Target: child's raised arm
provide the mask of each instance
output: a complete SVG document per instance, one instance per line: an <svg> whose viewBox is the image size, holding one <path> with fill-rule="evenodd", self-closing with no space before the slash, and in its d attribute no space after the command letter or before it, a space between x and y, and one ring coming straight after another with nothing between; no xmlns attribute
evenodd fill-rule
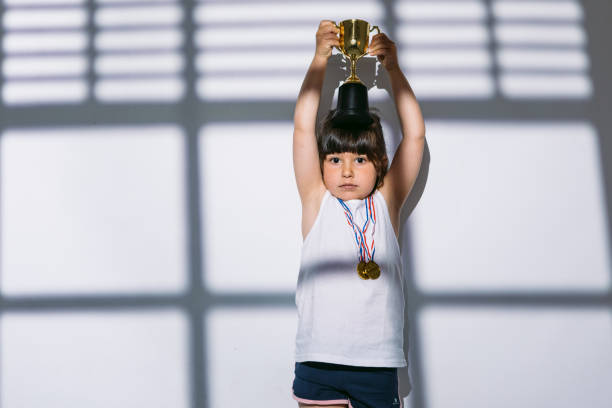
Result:
<svg viewBox="0 0 612 408"><path fill-rule="evenodd" d="M380 189L388 204L390 210L394 216L398 214L417 178L421 164L425 141L425 126L420 107L410 86L399 66L395 43L388 38L385 34L381 33L374 36L370 45L369 54L375 55L387 71L390 77L395 104L400 121L403 138L398 147L388 172L385 177L383 185Z"/></svg>
<svg viewBox="0 0 612 408"><path fill-rule="evenodd" d="M338 30L330 20L322 20L316 34L316 51L302 84L296 104L294 117L293 152L293 165L299 194L303 205L313 200L315 195L323 189L323 183L320 169L318 152L315 133L316 125L316 120L323 82L328 59L331 55L333 46L339 46L339 40L337 36Z"/></svg>

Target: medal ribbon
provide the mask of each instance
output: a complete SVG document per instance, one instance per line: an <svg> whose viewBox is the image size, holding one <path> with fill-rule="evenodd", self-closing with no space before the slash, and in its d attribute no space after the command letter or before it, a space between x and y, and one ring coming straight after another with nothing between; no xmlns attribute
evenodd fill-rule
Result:
<svg viewBox="0 0 612 408"><path fill-rule="evenodd" d="M376 220L376 212L372 196L369 196L366 200L366 219L362 228L357 227L354 222L352 212L341 198L337 198L344 210L348 225L353 229L355 240L359 249L359 257L360 261L368 262L368 261L373 260L375 251L374 240L374 236ZM370 226L370 222L372 225L372 241L371 246L368 246L366 234L367 230Z"/></svg>

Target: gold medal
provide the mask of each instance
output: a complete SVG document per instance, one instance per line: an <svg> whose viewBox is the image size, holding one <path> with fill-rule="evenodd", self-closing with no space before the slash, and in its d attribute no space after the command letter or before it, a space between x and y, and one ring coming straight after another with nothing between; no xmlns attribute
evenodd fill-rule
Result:
<svg viewBox="0 0 612 408"><path fill-rule="evenodd" d="M374 244L374 226L376 223L376 213L374 207L374 200L371 194L366 200L366 222L362 228L359 228L354 224L352 212L342 199L337 198L344 210L348 222L353 231L359 252L359 259L361 259L357 266L357 272L359 277L364 280L373 279L377 279L380 275L380 268L373 260L375 251ZM372 226L371 234L372 240L372 244L368 246L366 232L371 224ZM364 261L370 259L369 263Z"/></svg>
<svg viewBox="0 0 612 408"><path fill-rule="evenodd" d="M370 261L366 264L365 268L367 276L372 279L377 279L380 275L380 268L374 261Z"/></svg>
<svg viewBox="0 0 612 408"><path fill-rule="evenodd" d="M366 265L367 265L364 261L360 261L358 265L357 266L357 272L360 278L364 279L365 280L369 279L369 277L366 271Z"/></svg>

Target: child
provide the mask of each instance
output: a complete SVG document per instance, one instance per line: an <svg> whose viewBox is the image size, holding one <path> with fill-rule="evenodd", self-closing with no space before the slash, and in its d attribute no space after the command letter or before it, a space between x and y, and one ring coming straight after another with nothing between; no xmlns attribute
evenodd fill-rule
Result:
<svg viewBox="0 0 612 408"><path fill-rule="evenodd" d="M373 123L365 128L336 128L331 120L333 111L327 115L319 131L315 133L316 118L327 61L331 55L333 46L339 46L338 30L330 20L322 20L317 31L315 55L305 77L296 103L294 119L293 154L295 176L302 205L302 232L304 240L296 294L298 317L295 354L295 378L293 384L293 397L301 407L376 407L403 408L398 388L397 368L407 366L403 349L404 303L401 255L397 239L399 228L399 212L418 175L424 146L425 126L418 103L398 64L395 44L383 33L373 36L368 55L376 56L389 75L403 136L389 169L379 116L372 113Z"/></svg>

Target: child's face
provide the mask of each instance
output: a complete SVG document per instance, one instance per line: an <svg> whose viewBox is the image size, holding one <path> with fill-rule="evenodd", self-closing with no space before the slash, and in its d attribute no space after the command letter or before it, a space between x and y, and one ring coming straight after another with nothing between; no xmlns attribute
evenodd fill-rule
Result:
<svg viewBox="0 0 612 408"><path fill-rule="evenodd" d="M374 187L376 182L376 170L374 165L366 156L348 152L342 153L327 154L323 164L323 177L324 183L328 190L335 196L343 200L360 199L367 197Z"/></svg>

